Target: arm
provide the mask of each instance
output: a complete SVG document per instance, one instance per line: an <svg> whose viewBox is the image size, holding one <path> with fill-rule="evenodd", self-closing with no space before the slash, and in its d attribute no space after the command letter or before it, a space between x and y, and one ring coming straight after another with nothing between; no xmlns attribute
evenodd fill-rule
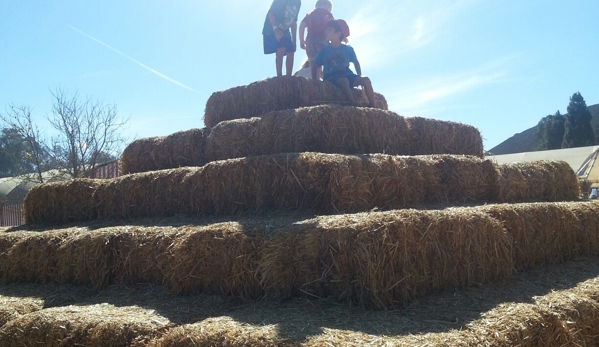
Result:
<svg viewBox="0 0 599 347"><path fill-rule="evenodd" d="M293 41L295 47L297 47L297 40L296 42L297 36L297 21L294 21L291 26L292 41Z"/></svg>
<svg viewBox="0 0 599 347"><path fill-rule="evenodd" d="M272 27L273 27L273 31L277 40L280 40L282 38L283 34L282 29L281 31L278 27L278 24L276 20L276 17L272 9L270 9L268 13L268 17Z"/></svg>
<svg viewBox="0 0 599 347"><path fill-rule="evenodd" d="M360 76L362 75L361 68L359 61L356 60L354 63L354 65L356 72L357 75Z"/></svg>
<svg viewBox="0 0 599 347"><path fill-rule="evenodd" d="M307 25L305 19L301 21L299 29L300 41L300 48L302 49L306 49L305 32Z"/></svg>

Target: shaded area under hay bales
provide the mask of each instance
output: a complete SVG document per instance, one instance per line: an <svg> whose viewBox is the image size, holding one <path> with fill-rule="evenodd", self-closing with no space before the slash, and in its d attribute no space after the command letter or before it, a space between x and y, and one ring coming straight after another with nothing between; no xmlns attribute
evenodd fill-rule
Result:
<svg viewBox="0 0 599 347"><path fill-rule="evenodd" d="M117 307L107 304L85 306L69 306L45 309L20 316L6 323L0 330L0 345L7 347L29 345L63 346L143 346L147 341L160 334L172 325L168 320L152 311L136 307Z"/></svg>
<svg viewBox="0 0 599 347"><path fill-rule="evenodd" d="M335 105L325 105L269 112L258 118L232 120L220 123L210 130L192 129L161 138L151 138L134 141L126 148L121 157L121 172L126 174L187 166L200 166L212 161L260 155L287 153L310 152L349 154L383 153L393 155L461 154L482 157L482 139L477 128L463 124L420 118L409 127L404 118L392 112L378 109L351 107ZM184 156L185 160L173 160Z"/></svg>
<svg viewBox="0 0 599 347"><path fill-rule="evenodd" d="M91 180L41 185L32 190L25 199L25 219L27 223L54 223L91 220L95 218L121 219L144 217L167 217L177 214L190 215L219 216L244 213L260 213L281 210L310 211L317 214L347 213L365 211L375 208L387 209L404 208L434 203L497 202L516 202L516 196L528 201L575 200L578 196L578 186L569 185L569 175L575 177L571 168L560 181L552 172L542 171L527 185L553 185L552 194L519 196L501 193L496 166L490 162L476 157L441 155L426 156L348 155L313 153L305 153L250 157L208 163L204 167L158 171L129 175L109 180ZM73 199L63 199L62 191ZM77 213L69 213L68 203ZM88 181L85 191L78 189ZM510 200L501 201L502 196L509 196ZM565 167L565 163L554 163ZM68 191L72 184L74 191ZM534 169L534 163L529 166Z"/></svg>
<svg viewBox="0 0 599 347"><path fill-rule="evenodd" d="M470 125L455 122L438 120L419 117L408 117L406 120L409 130L409 142L410 146L409 155L444 154L456 154L473 155L483 157L483 148L482 139L478 129Z"/></svg>
<svg viewBox="0 0 599 347"><path fill-rule="evenodd" d="M209 129L193 129L185 131L178 132L168 136L145 138L134 141L126 147L121 156L119 162L121 174L125 174L158 170L169 168L175 168L187 166L200 166L205 163L204 158L205 139L209 133Z"/></svg>
<svg viewBox="0 0 599 347"><path fill-rule="evenodd" d="M325 82L295 77L283 76L268 79L214 93L207 100L204 117L204 124L210 128L223 121L236 119L257 117L271 111L292 109L326 103L348 103L341 90L329 82ZM381 94L375 93L377 108L387 109L387 102ZM354 95L358 102L364 102L366 98L363 91L354 89Z"/></svg>

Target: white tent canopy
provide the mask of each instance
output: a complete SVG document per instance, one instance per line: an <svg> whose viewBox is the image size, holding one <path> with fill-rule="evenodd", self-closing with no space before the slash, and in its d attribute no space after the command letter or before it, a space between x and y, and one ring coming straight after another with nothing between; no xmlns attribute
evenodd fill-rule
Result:
<svg viewBox="0 0 599 347"><path fill-rule="evenodd" d="M577 174L581 178L587 179L592 182L599 182L599 170L597 170L596 160L598 156L599 146L583 147L553 150L528 152L490 156L485 157L499 164L504 164L536 161L541 160L557 160L566 161Z"/></svg>

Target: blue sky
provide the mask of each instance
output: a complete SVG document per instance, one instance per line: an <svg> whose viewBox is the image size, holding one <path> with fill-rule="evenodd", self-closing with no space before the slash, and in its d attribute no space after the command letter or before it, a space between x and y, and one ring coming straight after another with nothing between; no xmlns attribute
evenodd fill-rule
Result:
<svg viewBox="0 0 599 347"><path fill-rule="evenodd" d="M131 119L125 135L134 138L168 135L178 131L204 127L202 119L206 101L213 92L251 83L275 75L274 55L263 55L261 29L271 0L242 1L158 0L2 0L0 6L0 114L8 104L31 107L38 123L48 129L44 116L52 111L51 91L59 87L73 94L117 105L119 114ZM456 0L452 1L414 0L333 0L333 14L348 21L351 31L349 42L355 49L364 74L372 79L374 89L386 97L390 110L407 117L416 116L461 122L475 126L481 131L487 150L513 135L535 125L541 118L558 110L565 113L571 94L580 91L589 106L599 103L599 0L552 1L530 0ZM300 13L301 18L314 7L314 1L304 1ZM295 66L299 67L306 53L298 48Z"/></svg>

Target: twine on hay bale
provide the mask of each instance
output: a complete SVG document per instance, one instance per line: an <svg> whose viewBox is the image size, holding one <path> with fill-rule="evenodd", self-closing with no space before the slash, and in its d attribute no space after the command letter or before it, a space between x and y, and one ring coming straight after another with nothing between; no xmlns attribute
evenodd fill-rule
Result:
<svg viewBox="0 0 599 347"><path fill-rule="evenodd" d="M205 163L204 157L205 140L211 129L190 129L192 130L182 131L163 137L155 137L139 139L128 145L123 152L119 161L120 169L121 174L125 174L158 170L169 168L175 168L187 166L200 166Z"/></svg>
<svg viewBox="0 0 599 347"><path fill-rule="evenodd" d="M348 103L340 89L329 82L325 82L295 77L283 76L268 79L214 93L207 100L204 117L204 124L210 128L223 121L235 119L257 117L271 111L293 109L325 103ZM381 94L375 93L377 108L387 109L387 102ZM354 95L359 103L367 99L363 91L354 89Z"/></svg>
<svg viewBox="0 0 599 347"><path fill-rule="evenodd" d="M0 329L0 345L7 347L40 344L47 346L124 346L143 345L160 334L173 325L169 320L149 310L137 307L117 307L107 304L85 306L68 306L45 309L20 316L10 321Z"/></svg>
<svg viewBox="0 0 599 347"><path fill-rule="evenodd" d="M593 203L532 203L528 204L504 204L481 207L494 218L500 221L511 235L514 243L514 264L519 269L525 269L544 264L552 264L582 256L594 257L599 255L599 221L597 217L599 210L599 204Z"/></svg>
<svg viewBox="0 0 599 347"><path fill-rule="evenodd" d="M94 201L90 198L98 187L102 185L101 180L87 179L80 178L76 180L56 182L38 185L32 188L24 199L23 208L23 214L26 223L33 223L38 221L42 221L50 223L55 223L84 220L90 220L96 218L94 205Z"/></svg>

